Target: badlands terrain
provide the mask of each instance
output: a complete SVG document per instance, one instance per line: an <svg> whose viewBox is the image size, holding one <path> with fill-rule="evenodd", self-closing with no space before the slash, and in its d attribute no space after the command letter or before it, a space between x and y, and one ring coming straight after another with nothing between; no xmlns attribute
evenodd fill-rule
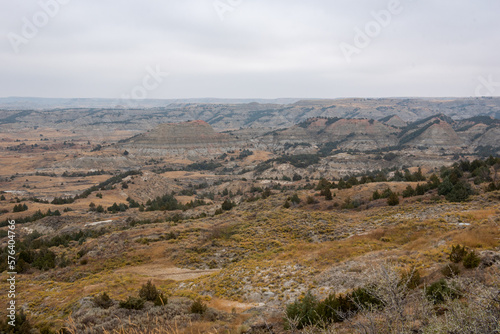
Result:
<svg viewBox="0 0 500 334"><path fill-rule="evenodd" d="M232 101L214 100L172 101L150 100L128 105L123 101L101 100L26 99L0 99L0 269L6 278L9 220L16 220L17 297L19 326L16 333L392 333L495 333L500 331L500 176L500 98L284 100ZM0 330L9 333L5 307L1 311ZM2 291L7 291L7 282L2 277Z"/></svg>

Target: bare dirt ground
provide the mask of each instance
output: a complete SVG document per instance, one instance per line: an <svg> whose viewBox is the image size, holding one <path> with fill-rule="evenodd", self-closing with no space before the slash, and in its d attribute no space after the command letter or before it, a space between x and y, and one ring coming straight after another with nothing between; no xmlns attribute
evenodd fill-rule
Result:
<svg viewBox="0 0 500 334"><path fill-rule="evenodd" d="M115 271L117 273L127 273L136 275L145 276L152 279L159 280L168 280L181 281L190 279L194 279L202 276L211 274L219 271L219 269L207 270L193 270L180 268L176 267L169 263L164 261L155 261L155 262L143 265L138 266L121 268Z"/></svg>

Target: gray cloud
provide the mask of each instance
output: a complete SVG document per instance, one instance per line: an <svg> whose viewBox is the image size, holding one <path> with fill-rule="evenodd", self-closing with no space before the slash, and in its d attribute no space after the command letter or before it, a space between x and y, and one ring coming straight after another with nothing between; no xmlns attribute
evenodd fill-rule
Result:
<svg viewBox="0 0 500 334"><path fill-rule="evenodd" d="M478 82L478 77L492 75L500 81L499 49L500 41L500 21L495 17L500 11L500 2L493 0L468 1L464 0L401 0L402 13L392 16L390 22L348 63L339 46L342 42L353 45L356 27L364 30L366 24L374 20L371 12L384 10L392 0L311 0L243 0L221 19L213 6L214 0L165 0L161 1L71 0L25 44L19 45L19 52L15 53L9 42L8 33L15 33L22 36L23 18L33 21L33 15L42 11L39 1L28 0L20 2L0 1L0 96L81 97L119 97L140 84L147 73L145 68L158 65L170 74L159 87L147 92L150 98L223 97L324 97L328 98L352 96L473 96ZM43 3L57 0L39 0Z"/></svg>

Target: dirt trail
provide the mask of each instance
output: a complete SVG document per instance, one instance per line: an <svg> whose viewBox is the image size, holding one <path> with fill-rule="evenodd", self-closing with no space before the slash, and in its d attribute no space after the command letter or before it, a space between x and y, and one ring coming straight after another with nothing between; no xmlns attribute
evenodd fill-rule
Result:
<svg viewBox="0 0 500 334"><path fill-rule="evenodd" d="M181 281L185 280L198 278L198 277L214 273L218 271L218 269L196 270L185 269L176 267L170 264L162 262L154 262L148 264L137 266L131 267L127 267L116 270L116 273L125 273L146 276L149 278L163 280L170 280Z"/></svg>

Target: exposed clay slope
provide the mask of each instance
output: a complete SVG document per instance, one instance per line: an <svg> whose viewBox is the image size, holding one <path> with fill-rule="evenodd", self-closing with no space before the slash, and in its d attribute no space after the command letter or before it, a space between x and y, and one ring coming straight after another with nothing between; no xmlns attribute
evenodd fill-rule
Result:
<svg viewBox="0 0 500 334"><path fill-rule="evenodd" d="M415 132L404 138L408 141L405 144L412 146L422 146L440 148L444 148L461 147L465 145L464 140L458 136L451 125L443 121L437 121Z"/></svg>
<svg viewBox="0 0 500 334"><path fill-rule="evenodd" d="M213 144L218 144L226 142L230 140L230 138L227 134L217 133L208 123L198 120L196 121L192 121L180 123L169 123L161 124L154 129L146 133L134 137L127 141L128 143L132 144L150 146L183 146L187 145L192 146L203 146Z"/></svg>
<svg viewBox="0 0 500 334"><path fill-rule="evenodd" d="M312 118L298 125L276 133L281 142L292 141L302 141L307 142L312 140L316 143L336 142L342 147L348 149L358 149L362 150L373 149L396 145L397 141L396 134L399 131L378 121L363 119L338 119Z"/></svg>
<svg viewBox="0 0 500 334"><path fill-rule="evenodd" d="M389 116L379 120L381 122L387 125L392 126L398 128L404 128L408 123L404 121L397 115L392 115L390 116Z"/></svg>

